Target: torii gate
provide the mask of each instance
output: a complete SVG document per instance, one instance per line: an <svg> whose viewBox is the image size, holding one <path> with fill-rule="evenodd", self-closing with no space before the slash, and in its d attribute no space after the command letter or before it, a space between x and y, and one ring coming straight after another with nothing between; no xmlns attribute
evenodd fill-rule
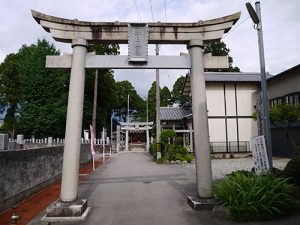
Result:
<svg viewBox="0 0 300 225"><path fill-rule="evenodd" d="M129 149L129 131L145 131L146 133L146 150L149 151L149 144L150 140L149 139L149 130L152 129L153 122L121 122L121 130L125 130L126 133L125 138L125 151L128 151Z"/></svg>
<svg viewBox="0 0 300 225"><path fill-rule="evenodd" d="M48 217L55 216L69 216L81 217L86 215L87 200L78 200L78 178L81 134L84 92L85 68L121 68L144 69L191 69L191 87L196 166L197 191L199 199L207 199L212 198L212 177L208 127L206 96L205 87L204 68L228 68L228 57L217 57L209 55L203 55L203 42L219 41L224 33L228 32L240 17L240 12L220 18L192 23L164 23L132 24L125 22L88 22L55 17L32 11L32 17L57 41L72 44L73 51L72 55L64 56L48 56L46 67L51 68L71 68L66 128L61 191L59 202L54 203L47 209ZM129 44L129 56L114 56L92 55L87 54L87 46L93 43L106 43ZM186 44L190 55L182 56L147 56L147 44Z"/></svg>

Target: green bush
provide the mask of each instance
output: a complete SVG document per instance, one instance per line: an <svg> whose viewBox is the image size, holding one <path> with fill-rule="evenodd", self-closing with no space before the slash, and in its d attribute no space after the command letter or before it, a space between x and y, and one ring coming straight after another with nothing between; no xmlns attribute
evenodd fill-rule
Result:
<svg viewBox="0 0 300 225"><path fill-rule="evenodd" d="M181 137L176 137L175 140L175 145L182 146L183 144L183 138Z"/></svg>
<svg viewBox="0 0 300 225"><path fill-rule="evenodd" d="M150 144L150 148L149 149L150 153L155 161L157 157L157 149L156 142L152 142L154 143Z"/></svg>
<svg viewBox="0 0 300 225"><path fill-rule="evenodd" d="M299 156L292 158L287 164L284 170L283 171L283 175L288 178L291 178L290 181L295 184L300 185L300 156Z"/></svg>
<svg viewBox="0 0 300 225"><path fill-rule="evenodd" d="M162 131L160 136L161 140L162 145L163 144L167 144L169 143L169 139L174 138L176 138L176 132L173 130L167 129Z"/></svg>
<svg viewBox="0 0 300 225"><path fill-rule="evenodd" d="M182 146L173 145L169 145L168 148L168 149L165 155L166 160L173 161L180 160L181 162L184 161L191 162L193 160L193 156L189 154L188 149Z"/></svg>
<svg viewBox="0 0 300 225"><path fill-rule="evenodd" d="M230 208L230 218L237 221L252 220L259 220L270 219L274 217L286 214L299 207L299 199L293 198L292 186L288 181L288 179L280 178L276 178L269 176L258 176L250 172L238 171L224 177L225 178L214 185L214 194L216 199L222 204Z"/></svg>

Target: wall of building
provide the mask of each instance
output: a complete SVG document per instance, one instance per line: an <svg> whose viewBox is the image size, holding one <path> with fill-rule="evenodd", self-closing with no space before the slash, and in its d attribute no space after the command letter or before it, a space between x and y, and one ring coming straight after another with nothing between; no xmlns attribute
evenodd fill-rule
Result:
<svg viewBox="0 0 300 225"><path fill-rule="evenodd" d="M212 82L206 84L207 106L208 112L209 126L210 142L238 142L249 141L252 136L257 136L257 123L252 119L252 115L255 110L255 94L257 90L257 83L230 83Z"/></svg>
<svg viewBox="0 0 300 225"><path fill-rule="evenodd" d="M300 71L298 70L300 69L289 72L289 73L275 79L268 81L268 94L269 99L272 99L280 97L287 95L291 93L300 92Z"/></svg>
<svg viewBox="0 0 300 225"><path fill-rule="evenodd" d="M54 147L50 147L15 151L0 151L0 212L14 205L29 196L57 180L60 176L62 171L63 151L63 146L58 146ZM81 165L91 160L90 148L90 144L82 144L80 161Z"/></svg>

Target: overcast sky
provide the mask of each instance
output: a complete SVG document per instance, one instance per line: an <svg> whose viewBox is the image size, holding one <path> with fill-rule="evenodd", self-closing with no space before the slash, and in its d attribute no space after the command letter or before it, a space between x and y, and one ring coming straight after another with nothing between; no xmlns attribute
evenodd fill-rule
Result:
<svg viewBox="0 0 300 225"><path fill-rule="evenodd" d="M116 21L127 22L152 22L150 0L0 0L0 62L2 62L7 54L17 52L22 44L29 44L36 43L37 39L45 38L51 42L63 52L71 52L70 45L55 42L35 21L31 15L30 9L36 10L46 14L59 17L89 21L108 22ZM244 72L259 72L259 64L257 38L257 34L252 22L248 15L245 5L246 1L240 0L151 0L153 12L154 21L169 22L193 22L221 17L240 11L242 12L240 19L228 34L224 36L223 40L230 49L230 54L234 60L234 65L239 67ZM261 0L261 4L264 38L266 65L267 71L275 75L300 63L300 0ZM155 78L155 70L115 70L115 80L129 80L141 96L145 97L147 92ZM177 78L181 75L185 75L187 71L183 70L161 70L161 86L166 85L171 89ZM167 55L177 55L181 52L187 52L186 47L178 45L162 45L160 54ZM121 54L127 54L127 46L123 45L121 49ZM154 54L154 46L149 46L149 54ZM250 1L254 7L255 1Z"/></svg>

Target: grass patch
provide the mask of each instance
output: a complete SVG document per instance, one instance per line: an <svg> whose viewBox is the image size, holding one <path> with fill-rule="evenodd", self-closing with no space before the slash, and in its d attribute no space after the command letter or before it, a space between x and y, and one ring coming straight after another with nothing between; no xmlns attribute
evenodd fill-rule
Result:
<svg viewBox="0 0 300 225"><path fill-rule="evenodd" d="M256 220L265 220L288 214L289 213L299 209L299 200L293 196L293 186L288 181L288 179L282 178L276 178L268 175L266 176L258 176L253 173L245 171L238 171L226 176L225 178L214 185L214 194L216 199L222 204L230 208L230 218L237 221Z"/></svg>

